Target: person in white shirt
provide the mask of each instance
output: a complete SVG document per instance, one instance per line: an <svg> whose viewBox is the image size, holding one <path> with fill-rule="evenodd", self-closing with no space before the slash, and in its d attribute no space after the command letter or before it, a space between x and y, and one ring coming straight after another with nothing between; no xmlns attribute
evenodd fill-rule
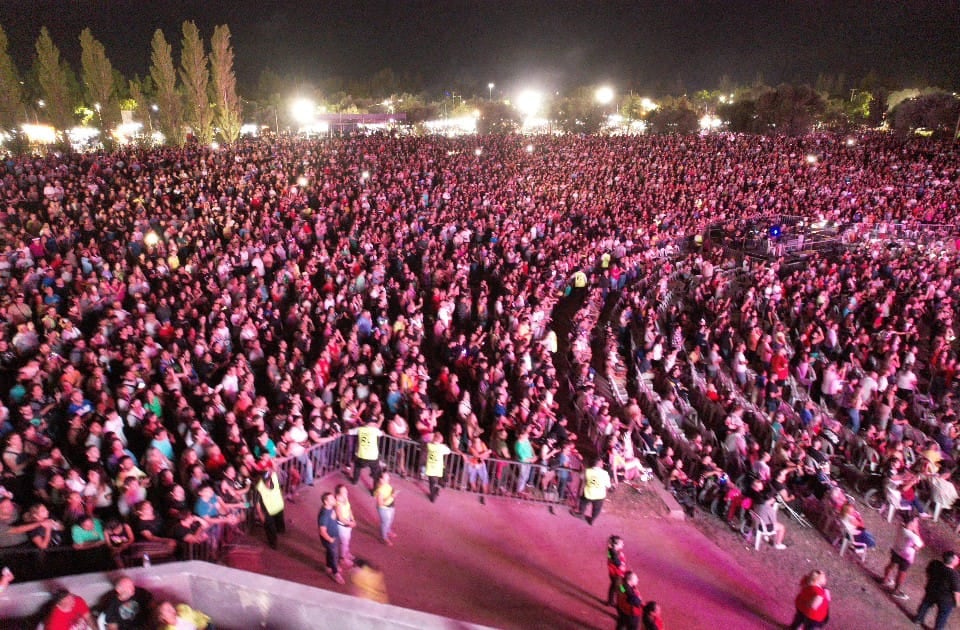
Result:
<svg viewBox="0 0 960 630"><path fill-rule="evenodd" d="M890 561L884 571L884 585L893 590L893 597L902 600L909 598L902 590L902 586L909 568L915 562L917 550L923 548L924 543L919 534L919 518L914 515L910 515L898 533L891 551ZM895 572L895 577L891 582L891 577Z"/></svg>

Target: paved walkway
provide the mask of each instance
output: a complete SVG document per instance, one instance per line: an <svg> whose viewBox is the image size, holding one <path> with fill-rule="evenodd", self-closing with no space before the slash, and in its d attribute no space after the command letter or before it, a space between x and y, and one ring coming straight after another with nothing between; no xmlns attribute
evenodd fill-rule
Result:
<svg viewBox="0 0 960 630"><path fill-rule="evenodd" d="M362 486L352 487L351 498L359 524L352 541L353 553L383 571L390 603L480 624L506 628L613 628L613 611L602 603L607 587L605 548L607 538L614 533L624 536L629 563L640 574L641 596L662 602L667 628L767 628L790 620L793 584L785 601L777 601L777 584L760 584L693 526L664 518L630 516L634 510L617 509L615 497L593 527L564 513L551 514L545 506L523 504L490 496L482 506L476 496L444 490L435 505L428 502L425 484L396 480L398 490L395 546L388 547L379 542L375 503ZM350 586L337 586L323 572L323 555L315 525L321 494L345 479L336 474L303 491L295 504L288 506L288 531L276 552L264 546L260 570L267 575L347 593ZM262 530L254 529L252 535L262 539ZM634 492L625 487L618 492Z"/></svg>

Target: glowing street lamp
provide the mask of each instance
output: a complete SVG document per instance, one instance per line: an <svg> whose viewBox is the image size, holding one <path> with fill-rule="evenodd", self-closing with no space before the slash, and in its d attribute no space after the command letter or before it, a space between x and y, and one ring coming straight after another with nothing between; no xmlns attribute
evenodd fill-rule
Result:
<svg viewBox="0 0 960 630"><path fill-rule="evenodd" d="M541 93L535 90L528 89L520 93L516 99L516 108L527 117L531 117L537 114L540 110L543 104L543 97Z"/></svg>
<svg viewBox="0 0 960 630"><path fill-rule="evenodd" d="M488 100L492 100L492 91L495 86L494 82L489 82L487 88L488 86L488 91L489 95Z"/></svg>
<svg viewBox="0 0 960 630"><path fill-rule="evenodd" d="M316 109L315 103L311 100L306 98L298 98L291 102L290 107L290 111L295 121L302 125L313 121Z"/></svg>
<svg viewBox="0 0 960 630"><path fill-rule="evenodd" d="M609 105L613 100L615 95L613 89L608 86L601 86L596 91L594 97L597 103L601 105Z"/></svg>

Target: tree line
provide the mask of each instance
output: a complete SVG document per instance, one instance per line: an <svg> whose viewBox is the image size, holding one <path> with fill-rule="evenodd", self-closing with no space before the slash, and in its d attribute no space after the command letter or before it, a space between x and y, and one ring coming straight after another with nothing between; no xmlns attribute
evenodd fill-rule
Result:
<svg viewBox="0 0 960 630"><path fill-rule="evenodd" d="M137 119L146 123L152 132L154 113L167 143L182 145L190 132L201 143L208 144L216 137L226 142L234 142L240 135L242 109L234 69L234 54L229 27L225 25L215 27L208 50L194 22L184 21L182 27L179 64L175 64L172 47L161 30L156 30L151 41L151 64L147 76L127 79L114 68L102 44L87 27L79 35L81 50L79 76L62 56L46 27L42 27L36 43L32 66L22 77L9 53L7 33L0 26L0 129L14 129L24 122L43 122L63 130L82 124L99 128L103 140L108 141L109 134L122 120L121 110L132 110Z"/></svg>
<svg viewBox="0 0 960 630"><path fill-rule="evenodd" d="M301 78L280 75L268 69L251 90L252 100L239 97L230 30L225 24L215 28L207 48L194 22L182 23L178 64L172 46L159 28L152 37L149 70L145 76L128 79L113 67L104 47L86 27L80 34L81 53L79 75L63 58L46 28L40 30L31 67L21 76L9 53L6 33L0 26L0 129L14 129L24 122L46 122L61 130L80 124L97 127L107 145L110 131L121 121L121 111L127 110L151 132L160 130L167 144L182 145L190 135L205 145L216 139L229 143L238 139L243 118L278 130L291 124L285 102L295 91L324 105L329 112L360 113L403 113L411 124L435 118L480 115L479 130L485 134L515 130L521 117L506 99L482 93L485 85L445 91L439 99L416 89L422 82L419 76L399 75L386 68L365 80L354 78L347 83L332 77L315 86ZM729 132L801 134L816 130L844 131L884 125L897 132L909 133L922 128L928 134L947 136L955 134L960 105L956 94L936 89L895 90L872 72L849 89L844 76L820 76L814 86L789 84L768 87L760 77L751 85L736 85L722 76L717 89L684 94L681 84L671 88L677 96L659 96L655 107L638 93L621 94L617 101L603 106L595 102L593 87L581 86L549 100L543 113L560 130L573 133L590 133L600 130L612 112L628 120L643 121L649 133L688 133L698 131L703 116L717 116ZM479 96L464 99L460 94L471 91Z"/></svg>

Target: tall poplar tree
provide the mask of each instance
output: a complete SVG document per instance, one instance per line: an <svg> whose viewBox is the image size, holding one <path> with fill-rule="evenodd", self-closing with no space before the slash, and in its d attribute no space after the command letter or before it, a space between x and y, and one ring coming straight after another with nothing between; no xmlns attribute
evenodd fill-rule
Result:
<svg viewBox="0 0 960 630"><path fill-rule="evenodd" d="M156 90L157 103L159 108L159 116L160 130L168 144L180 146L184 143L183 116L183 106L180 92L177 85L177 75L171 52L172 48L165 38L161 30L157 29L154 34L152 41L152 45L150 75Z"/></svg>
<svg viewBox="0 0 960 630"><path fill-rule="evenodd" d="M116 87L114 81L114 73L112 65L107 56L103 44L95 38L89 28L85 28L80 34L81 54L81 79L88 106L99 110L93 119L101 130L113 128L120 120L120 110Z"/></svg>
<svg viewBox="0 0 960 630"><path fill-rule="evenodd" d="M18 123L23 121L23 93L15 66L8 52L8 39L4 30L0 26L0 129L13 129Z"/></svg>
<svg viewBox="0 0 960 630"><path fill-rule="evenodd" d="M220 25L215 28L211 43L210 61L213 91L216 115L215 122L224 141L230 143L234 142L239 138L242 119L240 99L236 91L236 77L233 69L234 53L230 42L231 34L228 25Z"/></svg>
<svg viewBox="0 0 960 630"><path fill-rule="evenodd" d="M186 100L186 118L199 142L204 145L209 144L212 139L212 123L213 115L208 93L210 73L202 39L194 22L185 20L182 27L183 37L181 44L180 78L183 84Z"/></svg>
<svg viewBox="0 0 960 630"><path fill-rule="evenodd" d="M46 27L42 27L35 46L36 52L35 67L42 98L44 102L43 117L57 129L62 130L70 128L74 123L73 114L74 105L69 87L67 69L61 61L60 52L52 40Z"/></svg>

